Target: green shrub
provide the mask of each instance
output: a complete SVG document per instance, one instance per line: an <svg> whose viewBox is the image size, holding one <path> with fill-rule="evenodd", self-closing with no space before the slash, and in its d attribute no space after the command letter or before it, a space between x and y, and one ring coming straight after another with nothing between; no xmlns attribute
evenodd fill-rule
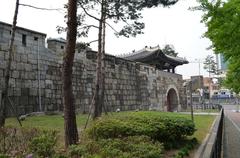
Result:
<svg viewBox="0 0 240 158"><path fill-rule="evenodd" d="M177 117L163 117L155 115L154 116L134 115L134 116L107 118L97 120L89 129L88 133L91 137L95 139L122 138L130 136L139 136L144 135L149 137L153 139L153 140L157 140L166 144L173 144L175 142L180 141L187 136L192 136L195 131L195 127L192 121L185 118Z"/></svg>
<svg viewBox="0 0 240 158"><path fill-rule="evenodd" d="M121 139L107 139L102 141L101 143L104 147L101 154L102 154L103 157L108 157L113 158L117 157L128 158L158 158L162 157L162 144L161 144L158 142L153 142L150 137L144 136L132 136Z"/></svg>
<svg viewBox="0 0 240 158"><path fill-rule="evenodd" d="M72 157L77 156L75 157L80 156L78 157L82 156L83 153L86 153L86 149L82 146L78 145L71 145L70 147L69 145L68 152L70 157Z"/></svg>
<svg viewBox="0 0 240 158"><path fill-rule="evenodd" d="M82 144L76 145L71 145L68 149L68 156L74 158L78 158L83 156L85 158L97 158L98 156L98 152L99 154L102 147L99 144L99 143L95 141L90 139L85 139L87 140L83 140L85 141L80 143Z"/></svg>
<svg viewBox="0 0 240 158"><path fill-rule="evenodd" d="M163 145L158 142L153 142L150 137L144 136L130 136L132 137L127 137L120 139L121 138L107 139L100 139L96 141L89 140L86 142L82 143L82 145L74 145L69 148L69 157L73 157L96 158L145 158L161 158L162 156L162 146Z"/></svg>
<svg viewBox="0 0 240 158"><path fill-rule="evenodd" d="M55 131L43 131L43 132L40 136L33 138L29 146L30 152L31 152L39 157L52 157L55 153L55 148L54 150L57 140L57 132Z"/></svg>
<svg viewBox="0 0 240 158"><path fill-rule="evenodd" d="M190 149L191 151L197 143L197 142L196 138L194 138L190 140L186 140L185 142L182 142L186 145L180 149L175 157L176 158L182 158L186 156L189 156Z"/></svg>

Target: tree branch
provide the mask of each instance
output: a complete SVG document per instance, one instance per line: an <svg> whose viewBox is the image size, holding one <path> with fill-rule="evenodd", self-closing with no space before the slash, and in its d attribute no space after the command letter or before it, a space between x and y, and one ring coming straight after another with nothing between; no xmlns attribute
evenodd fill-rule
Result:
<svg viewBox="0 0 240 158"><path fill-rule="evenodd" d="M114 27L109 24L110 23L105 22L115 33L119 33Z"/></svg>
<svg viewBox="0 0 240 158"><path fill-rule="evenodd" d="M98 30L99 27L95 25L94 25L81 24L81 26L84 26L78 29L91 28L89 27L97 28Z"/></svg>
<svg viewBox="0 0 240 158"><path fill-rule="evenodd" d="M98 42L98 40L94 40L86 43L90 45L91 43Z"/></svg>
<svg viewBox="0 0 240 158"><path fill-rule="evenodd" d="M122 17L120 17L123 22L130 26L130 25L127 21L127 20Z"/></svg>
<svg viewBox="0 0 240 158"><path fill-rule="evenodd" d="M53 9L47 8L43 8L34 6L27 4L19 4L19 5L32 8L42 10L55 11L59 11L63 9L57 8Z"/></svg>
<svg viewBox="0 0 240 158"><path fill-rule="evenodd" d="M96 17L92 15L87 12L86 8L84 8L84 7L81 3L81 1L79 4L80 6L83 10L85 14L94 19L98 21L99 21L101 20Z"/></svg>

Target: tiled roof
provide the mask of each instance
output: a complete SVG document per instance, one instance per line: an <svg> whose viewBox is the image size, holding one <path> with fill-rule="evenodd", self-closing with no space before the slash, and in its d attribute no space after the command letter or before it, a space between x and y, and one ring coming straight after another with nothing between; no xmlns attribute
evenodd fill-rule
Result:
<svg viewBox="0 0 240 158"><path fill-rule="evenodd" d="M160 48L161 47L158 46L154 47L145 47L145 48L135 52L135 51L131 53L127 54L126 54L122 56L121 57L125 59L134 61L138 61L145 58L150 57L150 56L155 54L155 55L164 59L179 63L180 64L186 64L189 62L185 59L180 57L175 57L168 55L164 54Z"/></svg>

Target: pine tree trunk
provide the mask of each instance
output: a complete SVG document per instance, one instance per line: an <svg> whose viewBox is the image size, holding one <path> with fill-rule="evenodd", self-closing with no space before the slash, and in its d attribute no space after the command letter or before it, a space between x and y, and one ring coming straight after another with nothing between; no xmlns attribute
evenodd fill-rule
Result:
<svg viewBox="0 0 240 158"><path fill-rule="evenodd" d="M100 116L102 112L101 101L100 94L101 96L102 87L101 82L102 70L101 72L102 66L102 33L103 15L101 11L101 19L99 21L99 25L98 42L98 46L97 61L96 74L95 91L93 107L93 116L92 114L93 119L95 119ZM103 6L103 5L102 3L101 10L102 12Z"/></svg>
<svg viewBox="0 0 240 158"><path fill-rule="evenodd" d="M101 67L102 65L101 72L102 70L101 75L101 87L102 89L100 97L101 99L100 107L105 109L104 110L105 114L107 114L107 111L104 100L105 100L104 95L105 97L105 45L106 29L106 2L107 1L103 0L103 2L102 2L104 6L103 9L103 16L102 31L103 29L102 34L102 57L101 61L102 63Z"/></svg>
<svg viewBox="0 0 240 158"><path fill-rule="evenodd" d="M73 68L72 70L75 51L76 40L77 30L77 15L76 17L77 11L77 1L75 0L68 0L68 12L67 33L67 38L66 49L63 60L63 69L62 73L63 81L63 94L64 114L64 118L65 138L65 145L66 149L69 145L74 144L78 143L78 135L76 121L75 107L74 102L74 98L72 90L72 76Z"/></svg>
<svg viewBox="0 0 240 158"><path fill-rule="evenodd" d="M17 21L18 12L19 4L19 0L16 0L16 4L14 16L13 21L11 32L11 36L9 50L9 58L8 63L5 74L5 86L3 92L2 99L0 107L0 127L3 127L5 124L6 114L6 110L7 106L6 106L8 94L9 83L11 67L13 55L13 49L15 34L16 27Z"/></svg>

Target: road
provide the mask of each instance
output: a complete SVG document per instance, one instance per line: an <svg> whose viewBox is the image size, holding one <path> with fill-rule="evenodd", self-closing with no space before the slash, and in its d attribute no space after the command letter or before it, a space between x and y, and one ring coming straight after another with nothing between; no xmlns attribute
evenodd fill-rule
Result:
<svg viewBox="0 0 240 158"><path fill-rule="evenodd" d="M223 139L223 158L240 158L240 112L236 112L236 109L239 108L235 106L237 105L223 105L225 117L224 120L224 129L223 134L224 132Z"/></svg>

